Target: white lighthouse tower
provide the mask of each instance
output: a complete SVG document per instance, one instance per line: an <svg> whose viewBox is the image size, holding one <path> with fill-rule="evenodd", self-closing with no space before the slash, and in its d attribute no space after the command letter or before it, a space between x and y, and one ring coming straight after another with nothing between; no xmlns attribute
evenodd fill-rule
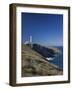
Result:
<svg viewBox="0 0 72 90"><path fill-rule="evenodd" d="M32 44L32 36L30 36L30 40L29 41L31 49L33 47Z"/></svg>

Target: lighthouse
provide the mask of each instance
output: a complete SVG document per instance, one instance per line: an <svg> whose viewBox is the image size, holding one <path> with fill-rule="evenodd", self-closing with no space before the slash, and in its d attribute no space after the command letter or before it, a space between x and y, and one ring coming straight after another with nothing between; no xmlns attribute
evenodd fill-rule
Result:
<svg viewBox="0 0 72 90"><path fill-rule="evenodd" d="M29 42L30 44L31 49L33 47L32 44L32 36L30 36Z"/></svg>
<svg viewBox="0 0 72 90"><path fill-rule="evenodd" d="M26 45L28 44L31 48L33 47L32 40L32 36L29 36L29 40L24 42L25 46Z"/></svg>

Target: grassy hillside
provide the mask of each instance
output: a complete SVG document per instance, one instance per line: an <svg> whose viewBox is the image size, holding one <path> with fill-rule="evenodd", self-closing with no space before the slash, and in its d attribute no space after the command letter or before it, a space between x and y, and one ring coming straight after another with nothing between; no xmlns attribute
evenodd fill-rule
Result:
<svg viewBox="0 0 72 90"><path fill-rule="evenodd" d="M51 64L53 63L49 63L44 57L43 59L43 56L29 47L29 46L22 44L22 55L21 53L22 57L22 70L21 68L22 72L22 77L36 76L46 76L50 75L48 76L53 75L62 75L63 73L63 71L57 67L58 66Z"/></svg>

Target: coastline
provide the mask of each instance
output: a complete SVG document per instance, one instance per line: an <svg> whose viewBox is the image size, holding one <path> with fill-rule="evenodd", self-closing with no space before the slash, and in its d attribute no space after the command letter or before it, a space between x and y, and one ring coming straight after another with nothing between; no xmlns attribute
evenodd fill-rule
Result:
<svg viewBox="0 0 72 90"><path fill-rule="evenodd" d="M58 75L62 75L63 74L63 70L59 68L59 67L51 63L44 57L40 54L32 49L28 46L26 45L22 45L22 77L35 76L45 76Z"/></svg>

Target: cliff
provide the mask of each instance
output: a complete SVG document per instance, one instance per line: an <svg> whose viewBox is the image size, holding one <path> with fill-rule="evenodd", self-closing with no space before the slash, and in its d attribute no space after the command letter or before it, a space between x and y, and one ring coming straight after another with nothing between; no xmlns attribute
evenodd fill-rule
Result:
<svg viewBox="0 0 72 90"><path fill-rule="evenodd" d="M57 66L47 61L43 55L39 53L38 53L37 49L38 50L37 48L41 48L40 47L36 47L36 50L33 48L34 49L31 48L27 45L22 44L22 53L21 51L22 55L21 53L22 57L22 68L21 66L22 70L22 77L38 76L45 76L58 75L62 75L63 73L62 69L61 69ZM50 51L52 49L49 49L49 53Z"/></svg>

